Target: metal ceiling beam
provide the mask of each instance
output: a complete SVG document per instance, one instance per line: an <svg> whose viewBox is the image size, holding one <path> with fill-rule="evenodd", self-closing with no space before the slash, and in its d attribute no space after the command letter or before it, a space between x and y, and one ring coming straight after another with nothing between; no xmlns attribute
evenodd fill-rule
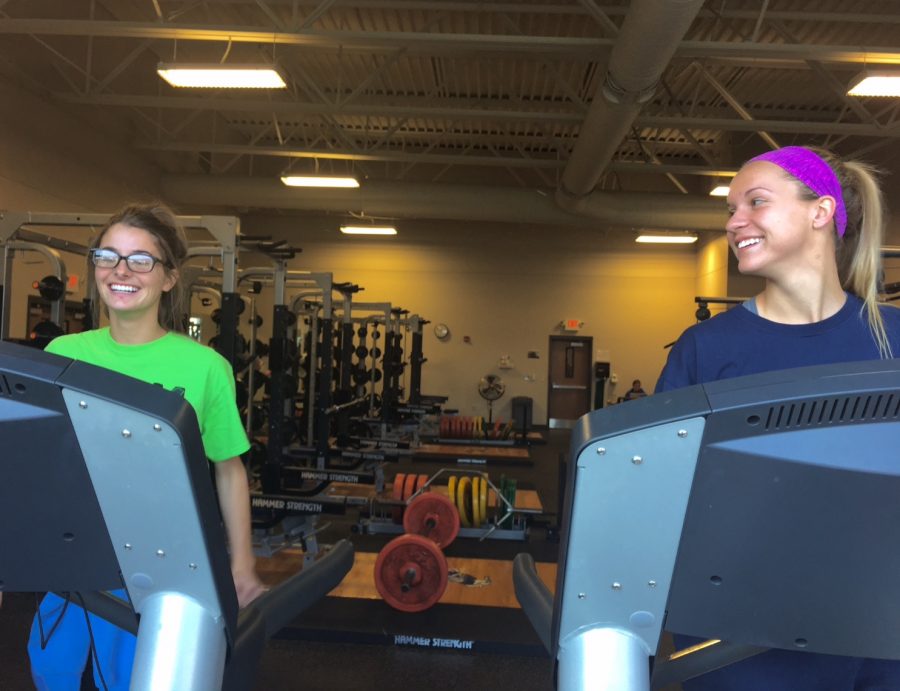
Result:
<svg viewBox="0 0 900 691"><path fill-rule="evenodd" d="M256 146L250 145L187 143L173 142L169 143L136 143L136 148L159 151L197 152L236 155L247 155L292 158L299 158L364 161L469 165L501 167L556 168L562 165L558 159L547 159L469 155L379 151L373 154L365 151L310 150L306 148Z"/></svg>
<svg viewBox="0 0 900 691"><path fill-rule="evenodd" d="M289 29L281 19L268 5L264 0L255 0L255 4L272 23L276 27L280 30L284 30Z"/></svg>
<svg viewBox="0 0 900 691"><path fill-rule="evenodd" d="M754 118L740 102L729 92L727 88L705 69L703 65L698 62L692 64L700 73L709 84L711 84L722 97L738 114L744 121L753 122ZM774 149L780 148L778 142L767 132L763 130L757 130L756 134Z"/></svg>
<svg viewBox="0 0 900 691"><path fill-rule="evenodd" d="M281 115L321 115L366 117L377 116L396 118L433 118L463 120L541 122L580 124L584 116L579 113L541 112L533 111L480 110L474 107L442 108L366 105L349 105L343 107L325 104L237 100L216 98L127 96L100 94L85 96L64 93L55 95L56 99L63 102L87 105L147 108L197 109L241 113L259 112L261 118L269 118L272 112ZM638 126L659 128L739 131L744 132L771 132L880 137L900 137L897 128L886 128L868 124L846 123L828 121L759 119L751 121L729 118L639 115L635 122Z"/></svg>
<svg viewBox="0 0 900 691"><path fill-rule="evenodd" d="M356 190L334 190L286 187L276 179L233 176L164 175L161 180L161 193L171 203L201 206L294 209L404 218L475 220L597 228L598 221L624 228L646 227L720 231L728 218L722 200L698 195L652 194L609 192L592 194L592 213L589 217L566 213L554 203L552 191L532 188L437 184L414 182L368 182Z"/></svg>
<svg viewBox="0 0 900 691"><path fill-rule="evenodd" d="M588 15L590 11L577 4L502 2L473 2L469 0L342 0L341 9L369 9L419 11L456 11L470 13L510 13L562 15ZM826 12L816 11L814 21L828 23L859 23L900 24L900 14L863 14L859 12ZM759 10L723 9L712 10L702 9L697 16L703 18L717 17L755 21L759 15ZM766 13L767 18L808 23L812 18L808 11L771 10ZM620 5L611 6L597 4L598 9L608 16L624 16L628 6ZM297 0L267 0L272 6L297 4L315 7L319 4L314 0L297 3ZM256 0L215 0L218 5L252 5Z"/></svg>
<svg viewBox="0 0 900 691"><path fill-rule="evenodd" d="M594 18L597 22L605 31L609 35L613 37L618 36L619 28L609 17L610 16L595 4L594 0L578 0L588 14Z"/></svg>
<svg viewBox="0 0 900 691"><path fill-rule="evenodd" d="M298 30L302 30L307 28L313 24L335 4L335 0L322 0L312 12L303 19L303 24L297 27Z"/></svg>
<svg viewBox="0 0 900 691"><path fill-rule="evenodd" d="M152 42L147 40L135 45L131 52L120 61L118 65L114 68L98 83L97 90L102 90L108 87L110 83L124 71L128 66L132 64L139 55L149 48Z"/></svg>
<svg viewBox="0 0 900 691"><path fill-rule="evenodd" d="M765 131L787 133L825 135L829 134L874 137L900 137L900 129L876 127L866 124L831 122L815 122L807 120L764 120L758 119L751 121L721 118L682 117L663 116L638 116L636 123L645 127L670 128L681 128L751 132Z"/></svg>
<svg viewBox="0 0 900 691"><path fill-rule="evenodd" d="M23 34L166 39L188 41L248 42L269 45L290 45L350 50L395 50L402 47L429 54L451 49L455 55L464 52L517 52L536 58L552 53L592 60L605 55L615 42L614 38L593 38L412 32L345 31L306 30L292 33L257 27L52 19L36 19L0 18L0 34ZM874 46L863 49L857 46L762 44L686 40L681 42L674 53L677 58L726 58L731 57L784 60L871 64L900 64L900 47Z"/></svg>
<svg viewBox="0 0 900 691"><path fill-rule="evenodd" d="M413 118L475 119L532 122L540 121L578 124L584 119L581 112L570 113L481 109L474 105L456 108L438 108L410 106L385 106L370 104L339 105L327 103L313 103L217 98L189 97L165 97L130 95L126 96L110 94L83 96L66 93L61 93L54 95L59 101L87 105L140 107L148 108L203 109L236 112L274 112L284 115L316 115Z"/></svg>
<svg viewBox="0 0 900 691"><path fill-rule="evenodd" d="M845 106L849 110L853 111L862 122L874 125L879 125L877 120L863 105L858 98L849 96L847 92L847 85L843 83L820 63L815 61L807 61L806 64ZM772 26L785 40L797 43L796 39L781 21L770 21Z"/></svg>
<svg viewBox="0 0 900 691"><path fill-rule="evenodd" d="M715 42L686 40L681 42L675 53L676 58L756 58L756 67L763 66L765 60L787 60L803 63L810 59L822 62L860 64L900 64L900 48L890 47L872 47L868 49L861 49L855 46L836 46L801 44L756 44L737 42Z"/></svg>
<svg viewBox="0 0 900 691"><path fill-rule="evenodd" d="M212 144L196 142L140 143L135 146L144 150L211 154L267 156L286 158L361 161L435 164L480 165L549 169L563 167L565 160L518 157L479 157L466 154L433 154L406 152L359 153L345 150L328 149L314 150L307 148L272 147L232 144ZM609 170L634 174L692 175L714 177L735 175L738 167L704 166L683 164L649 163L626 161L615 161L609 165Z"/></svg>
<svg viewBox="0 0 900 691"><path fill-rule="evenodd" d="M393 51L403 47L428 53L447 48L455 52L467 50L498 52L512 51L532 54L555 53L567 54L580 53L592 60L602 54L604 46L611 47L611 39L540 36L491 35L408 32L340 31L305 30L292 33L275 31L261 27L244 27L221 25L165 24L133 22L48 19L26 19L4 18L0 20L0 34L24 34L167 39L186 41L211 41L243 43L254 43L372 51L383 50Z"/></svg>

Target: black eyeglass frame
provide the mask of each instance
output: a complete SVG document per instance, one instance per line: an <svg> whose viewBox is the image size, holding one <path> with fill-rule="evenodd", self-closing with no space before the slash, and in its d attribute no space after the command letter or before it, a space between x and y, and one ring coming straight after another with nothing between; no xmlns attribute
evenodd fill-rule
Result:
<svg viewBox="0 0 900 691"><path fill-rule="evenodd" d="M119 263L124 259L129 270L136 273L151 273L157 264L161 264L168 269L171 266L164 260L146 252L137 252L127 256L123 256L119 254L114 250L107 248L94 248L90 250L89 255L92 263L95 267L113 270L118 267ZM145 271L134 267L130 261L135 257L148 258L153 261L149 269ZM114 256L118 259L112 267L102 267L97 264L97 256L101 254L108 256Z"/></svg>

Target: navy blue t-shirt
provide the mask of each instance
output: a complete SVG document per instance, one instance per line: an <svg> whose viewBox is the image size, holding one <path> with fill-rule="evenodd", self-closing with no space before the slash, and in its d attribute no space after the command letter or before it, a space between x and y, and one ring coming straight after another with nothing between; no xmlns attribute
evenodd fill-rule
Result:
<svg viewBox="0 0 900 691"><path fill-rule="evenodd" d="M849 294L844 305L834 316L813 324L779 324L763 318L743 307L736 307L688 328L672 348L656 387L657 392L665 391L701 383L776 370L823 364L879 359L880 355L870 329L862 300ZM882 306L881 311L886 331L894 354L900 356L900 309L890 306Z"/></svg>
<svg viewBox="0 0 900 691"><path fill-rule="evenodd" d="M848 295L844 306L833 316L814 324L791 325L779 324L763 318L741 305L688 328L673 346L656 387L657 392L734 377L797 367L881 358L868 324L863 302L856 296ZM683 686L688 691L874 691L900 690L900 663L780 650L773 650L688 681ZM900 309L883 305L881 311L892 352L900 356ZM675 644L681 648L698 641L677 635Z"/></svg>

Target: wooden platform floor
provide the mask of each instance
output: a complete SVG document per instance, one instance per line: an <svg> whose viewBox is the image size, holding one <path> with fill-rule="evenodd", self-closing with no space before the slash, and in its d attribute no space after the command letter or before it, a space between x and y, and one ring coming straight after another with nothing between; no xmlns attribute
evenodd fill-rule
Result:
<svg viewBox="0 0 900 691"><path fill-rule="evenodd" d="M414 450L413 457L418 458L442 458L453 459L470 457L477 458L518 459L529 459L530 455L527 447L479 445L473 440L473 444L423 444Z"/></svg>
<svg viewBox="0 0 900 691"><path fill-rule="evenodd" d="M519 608L515 595L512 579L512 561L450 557L448 561L449 571L473 577L475 581L471 586L450 580L440 603L494 607ZM333 597L368 599L376 600L381 599L376 589L374 579L374 567L378 553L356 552L353 568L343 580L329 595ZM258 558L257 568L262 579L269 585L275 585L302 569L303 553L297 549L286 549L269 558ZM541 579L552 592L555 588L557 564L537 562L536 569Z"/></svg>
<svg viewBox="0 0 900 691"><path fill-rule="evenodd" d="M359 500L368 499L375 499L384 503L393 503L392 485L388 485L380 495L376 495L372 485L336 482L331 482L325 490L326 494L330 496L351 498ZM518 510L530 513L541 513L543 509L540 497L535 490L517 489L514 507ZM431 491L441 493L446 496L448 492L447 485L435 483L430 486ZM488 507L496 507L497 499L493 492L488 492Z"/></svg>

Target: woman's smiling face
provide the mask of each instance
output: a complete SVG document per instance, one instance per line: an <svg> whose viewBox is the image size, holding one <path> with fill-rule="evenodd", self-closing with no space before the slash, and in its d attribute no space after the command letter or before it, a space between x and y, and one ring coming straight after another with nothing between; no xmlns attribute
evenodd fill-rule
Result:
<svg viewBox="0 0 900 691"><path fill-rule="evenodd" d="M162 294L170 290L178 277L157 261L150 272L141 273L131 270L124 258L134 254L144 254L160 258L160 249L153 235L146 230L122 224L114 224L103 234L98 248L112 250L122 258L115 268L94 267L94 275L100 297L112 315L135 317L151 313L154 320L158 320L158 307Z"/></svg>
<svg viewBox="0 0 900 691"><path fill-rule="evenodd" d="M781 168L769 162L761 161L748 164L735 177L730 186L728 198L729 219L726 226L729 245L738 259L738 268L743 273L774 277L783 269L796 268L798 262L804 262L805 253L811 248L810 235L813 231L816 201L801 198L798 183L787 176Z"/></svg>

